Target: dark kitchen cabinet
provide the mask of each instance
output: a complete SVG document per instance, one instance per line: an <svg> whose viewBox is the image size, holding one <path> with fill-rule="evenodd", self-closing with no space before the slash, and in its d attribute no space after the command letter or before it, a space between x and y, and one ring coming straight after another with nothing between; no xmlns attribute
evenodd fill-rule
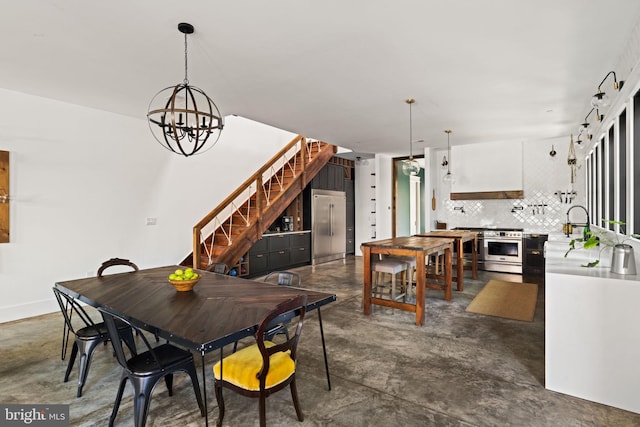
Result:
<svg viewBox="0 0 640 427"><path fill-rule="evenodd" d="M319 189L337 191L345 191L345 168L341 165L331 163L327 163L321 170L312 180L309 186L314 189Z"/></svg>
<svg viewBox="0 0 640 427"><path fill-rule="evenodd" d="M544 245L548 238L548 235L544 234L526 234L524 240L524 249L523 272L524 275L544 275L545 271Z"/></svg>
<svg viewBox="0 0 640 427"><path fill-rule="evenodd" d="M354 185L354 180L345 180L344 183L346 199L346 254L355 254L355 208Z"/></svg>
<svg viewBox="0 0 640 427"><path fill-rule="evenodd" d="M280 233L268 235L263 235L263 238L255 242L249 252L249 276L253 277L264 275L272 271L285 270L297 266L307 264L311 261L310 248L310 232L295 232L293 233Z"/></svg>
<svg viewBox="0 0 640 427"><path fill-rule="evenodd" d="M311 261L310 238L310 233L297 233L290 235L290 263L293 265L307 264Z"/></svg>

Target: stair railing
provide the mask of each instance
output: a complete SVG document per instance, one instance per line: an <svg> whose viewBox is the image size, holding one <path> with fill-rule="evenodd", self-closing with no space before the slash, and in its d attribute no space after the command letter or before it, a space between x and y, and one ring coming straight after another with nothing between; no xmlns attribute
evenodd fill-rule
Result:
<svg viewBox="0 0 640 427"><path fill-rule="evenodd" d="M200 267L201 249L204 247L209 264L214 262L214 247L219 246L231 246L235 235L241 234L244 230L261 221L264 209L269 206L281 193L285 186L284 181L286 173L291 173L294 178L300 173L304 174L306 165L311 161L314 144L320 150L322 143L316 140L307 140L304 136L298 135L277 153L256 172L193 227L193 264L194 268ZM272 192L272 185L280 186L278 192ZM299 162L301 162L300 172L295 172ZM240 232L234 233L239 228Z"/></svg>

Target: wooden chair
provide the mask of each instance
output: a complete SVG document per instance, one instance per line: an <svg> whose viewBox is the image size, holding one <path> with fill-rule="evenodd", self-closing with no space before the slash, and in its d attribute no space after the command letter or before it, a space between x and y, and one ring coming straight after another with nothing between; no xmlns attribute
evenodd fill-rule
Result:
<svg viewBox="0 0 640 427"><path fill-rule="evenodd" d="M225 409L222 391L222 387L227 388L245 396L259 398L259 417L261 426L266 426L266 397L282 389L289 385L298 420L302 422L304 417L299 404L295 379L297 351L297 346L301 332L306 310L307 296L301 295L280 304L263 319L255 335L256 343L231 354L213 366L215 392L219 410L218 427L222 425ZM265 333L273 322L283 317L293 317L298 315L295 330L295 334L285 342L276 344L265 339Z"/></svg>
<svg viewBox="0 0 640 427"><path fill-rule="evenodd" d="M64 382L68 381L70 373L73 367L76 357L79 354L78 366L79 370L77 394L77 398L82 396L82 390L87 378L93 353L96 347L100 344L109 341L110 337L106 326L103 322L95 323L77 300L55 288L52 289L58 302L64 317L65 325L65 333L70 332L74 334L74 343L64 378ZM131 327L122 323L118 323L117 327L119 334L126 343L132 354L136 354L136 349ZM78 319L75 321L82 324L81 328L75 328L72 321L73 318Z"/></svg>
<svg viewBox="0 0 640 427"><path fill-rule="evenodd" d="M139 334L148 350L127 359L119 339L122 333L116 323L122 322L128 325L134 330L139 331L136 327L122 317L103 308L98 308L102 315L110 336L119 363L123 370L112 413L109 422L109 427L113 427L127 380L131 381L133 387L134 405L134 418L136 427L144 427L150 405L151 393L158 382L164 378L170 396L172 396L173 375L177 372L186 372L191 378L193 387L202 418L205 416L204 407L195 366L193 355L188 351L167 343L152 347L142 333Z"/></svg>
<svg viewBox="0 0 640 427"><path fill-rule="evenodd" d="M97 272L97 277L102 277L105 270L108 268L115 266L126 266L130 267L134 272L139 270L138 266L134 263L127 259L117 258L112 258L102 263Z"/></svg>

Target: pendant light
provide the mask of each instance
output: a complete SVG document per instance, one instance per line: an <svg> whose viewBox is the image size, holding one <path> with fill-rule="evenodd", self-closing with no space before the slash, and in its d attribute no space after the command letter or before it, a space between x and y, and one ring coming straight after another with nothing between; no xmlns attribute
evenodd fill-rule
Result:
<svg viewBox="0 0 640 427"><path fill-rule="evenodd" d="M447 135L448 156L449 160L447 163L447 172L443 178L443 182L453 184L455 183L455 179L454 175L450 172L451 154L450 141L449 139L452 132L452 130L446 130L444 131Z"/></svg>
<svg viewBox="0 0 640 427"><path fill-rule="evenodd" d="M415 176L419 174L421 168L417 161L413 159L412 148L412 140L413 142L412 133L412 104L415 103L415 99L410 98L405 101L409 106L410 113L409 122L409 137L410 155L408 160L404 160L402 166L402 171L405 175L410 176Z"/></svg>
<svg viewBox="0 0 640 427"><path fill-rule="evenodd" d="M570 168L571 173L570 176L570 181L573 185L575 181L576 170L577 166L577 158L574 143L573 136L571 133L571 136L568 154L567 163Z"/></svg>
<svg viewBox="0 0 640 427"><path fill-rule="evenodd" d="M157 93L150 103L147 117L152 134L161 145L173 152L187 157L197 153L205 151L215 145L224 126L222 117L215 103L200 89L189 84L187 73L187 34L194 33L194 27L187 23L179 23L178 29L184 36L185 76L183 82L166 88ZM209 142L207 149L202 150L207 142Z"/></svg>

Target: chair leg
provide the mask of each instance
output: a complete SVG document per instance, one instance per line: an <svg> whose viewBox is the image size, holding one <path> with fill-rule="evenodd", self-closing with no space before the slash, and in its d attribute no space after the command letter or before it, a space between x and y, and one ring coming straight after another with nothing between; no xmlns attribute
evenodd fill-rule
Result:
<svg viewBox="0 0 640 427"><path fill-rule="evenodd" d="M191 378L198 405L200 409L201 415L203 418L205 415L205 409L200 390L199 385L197 374L195 370L195 364L187 369L187 372Z"/></svg>
<svg viewBox="0 0 640 427"><path fill-rule="evenodd" d="M64 378L64 382L67 382L78 352L78 346L77 341L76 343L74 339L74 344L73 344L71 353L66 372Z"/></svg>
<svg viewBox="0 0 640 427"><path fill-rule="evenodd" d="M123 373L117 393L112 412L109 422L109 427L113 427L117 414L127 379L128 379L125 373Z"/></svg>
<svg viewBox="0 0 640 427"><path fill-rule="evenodd" d="M261 392L259 398L259 413L260 427L266 427L266 397L264 392Z"/></svg>
<svg viewBox="0 0 640 427"><path fill-rule="evenodd" d="M298 398L295 377L291 380L290 386L292 398L296 412L298 420L301 422L304 421L304 415L301 410Z"/></svg>
<svg viewBox="0 0 640 427"><path fill-rule="evenodd" d="M222 393L222 386L219 381L215 381L214 384L216 398L218 406L219 413L217 423L217 427L221 427L225 412L225 408L224 401Z"/></svg>
<svg viewBox="0 0 640 427"><path fill-rule="evenodd" d="M173 396L173 392L172 388L173 382L173 374L168 374L164 376L165 381L168 391L169 396Z"/></svg>
<svg viewBox="0 0 640 427"><path fill-rule="evenodd" d="M78 384L77 397L82 397L82 389L85 384L88 374L91 363L92 358L92 354L96 348L102 341L93 340L91 341L81 341L81 344L79 344L80 359L79 360L79 377Z"/></svg>
<svg viewBox="0 0 640 427"><path fill-rule="evenodd" d="M155 384L161 379L156 376L149 378L136 378L131 380L134 387L134 407L135 427L144 427L145 425L150 403L151 394Z"/></svg>

